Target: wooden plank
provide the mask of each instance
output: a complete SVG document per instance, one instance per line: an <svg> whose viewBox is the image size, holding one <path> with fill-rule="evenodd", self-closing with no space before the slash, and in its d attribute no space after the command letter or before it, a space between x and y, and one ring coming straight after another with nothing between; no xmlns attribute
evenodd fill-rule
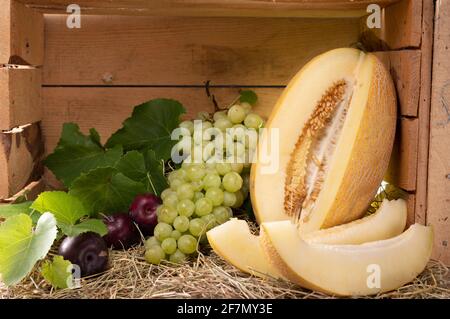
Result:
<svg viewBox="0 0 450 319"><path fill-rule="evenodd" d="M414 193L408 193L406 200L407 206L407 227L415 223L415 204L416 194Z"/></svg>
<svg viewBox="0 0 450 319"><path fill-rule="evenodd" d="M431 0L402 0L385 8L384 10L381 28L377 28L369 29L367 25L367 17L361 18L361 25L362 31L360 40L369 51L394 50L408 48L419 48L421 44L422 28L422 1L426 2Z"/></svg>
<svg viewBox="0 0 450 319"><path fill-rule="evenodd" d="M209 80L218 85L285 85L294 74L309 60L318 54L333 48L348 46L357 41L359 30L358 19L300 19L248 18L210 18L136 17L132 19L121 16L108 17L92 16L84 17L82 29L67 29L64 16L48 16L46 20L46 48L43 83L47 85L203 85L204 81Z"/></svg>
<svg viewBox="0 0 450 319"><path fill-rule="evenodd" d="M450 51L450 2L446 1L438 1L436 4L436 10L433 65L433 82L431 100L431 119L429 152L428 189L428 198L427 223L433 225L435 236L435 244L433 257L441 260L446 263L450 263L450 159L450 153L449 151L450 139L450 61L448 58Z"/></svg>
<svg viewBox="0 0 450 319"><path fill-rule="evenodd" d="M22 4L13 0L2 0L2 10L0 10L0 37L2 44L0 48L0 64L4 63L27 64L37 66L42 65L44 53L44 28L43 15L33 10L26 7Z"/></svg>
<svg viewBox="0 0 450 319"><path fill-rule="evenodd" d="M401 51L375 52L375 53L390 71L392 77L394 81L396 88L399 106L399 111L401 116L417 117L418 111L421 74L421 50L399 50Z"/></svg>
<svg viewBox="0 0 450 319"><path fill-rule="evenodd" d="M14 127L36 122L41 120L42 116L41 99L41 70L36 68L28 67L22 67L14 65L0 66L0 130L8 130Z"/></svg>
<svg viewBox="0 0 450 319"><path fill-rule="evenodd" d="M434 6L434 2L424 1L423 7L422 36L421 53L422 51L421 74L420 79L421 85L420 90L419 109L418 113L419 117L419 135L418 156L416 205L416 222L426 224L428 184L428 167L430 123L431 92L432 80L433 43Z"/></svg>
<svg viewBox="0 0 450 319"><path fill-rule="evenodd" d="M0 132L0 198L7 198L15 194L31 182L38 179L42 174L42 169L40 160L44 152L44 148L39 123L35 123L23 127L17 128L11 131Z"/></svg>
<svg viewBox="0 0 450 319"><path fill-rule="evenodd" d="M63 123L72 121L78 123L84 132L94 126L99 132L104 142L115 130L121 127L121 122L131 115L133 107L151 99L163 97L177 99L187 108L187 118L193 118L198 111L213 111L213 105L207 97L203 88L43 88L43 98L44 114L42 126L47 152L52 152L58 141ZM261 89L255 88L255 92L259 95L259 102L256 108L257 112L263 116L268 116L282 90L281 88L267 88ZM210 90L215 95L220 106L225 106L232 102L238 93L238 89L230 88L214 88Z"/></svg>
<svg viewBox="0 0 450 319"><path fill-rule="evenodd" d="M217 16L286 17L353 17L365 14L367 5L377 3L384 7L399 1L397 0L301 0L280 0L276 1L270 0L189 0L117 0L113 1L107 0L79 0L75 2L82 8L84 14L101 14L105 15L118 14L128 15L177 16ZM67 6L74 2L67 0L19 0L34 8L49 13L65 13Z"/></svg>
<svg viewBox="0 0 450 319"><path fill-rule="evenodd" d="M398 121L396 138L387 174L385 178L388 182L410 192L415 191L416 187L418 140L418 119L402 118Z"/></svg>
<svg viewBox="0 0 450 319"><path fill-rule="evenodd" d="M39 194L47 189L46 185L42 179L40 179L32 182L26 186L16 194L8 198L0 199L1 204L2 203L13 203L18 201L19 200L32 200L36 199Z"/></svg>

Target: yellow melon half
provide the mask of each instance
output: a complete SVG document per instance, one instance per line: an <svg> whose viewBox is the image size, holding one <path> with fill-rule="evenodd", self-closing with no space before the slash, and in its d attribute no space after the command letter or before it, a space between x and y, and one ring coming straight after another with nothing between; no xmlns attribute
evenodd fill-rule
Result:
<svg viewBox="0 0 450 319"><path fill-rule="evenodd" d="M357 245L341 245L311 244L301 239L296 225L289 221L266 222L261 225L261 245L267 257L284 277L295 283L307 288L331 294L347 296L354 295L370 295L392 290L398 288L411 281L424 270L431 254L433 239L432 228L416 224L400 235L390 239Z"/></svg>
<svg viewBox="0 0 450 319"><path fill-rule="evenodd" d="M384 200L378 210L374 214L347 224L313 232L304 236L304 240L313 243L342 244L358 244L373 241L387 239L401 234L405 227L406 221L406 202L401 199L390 201ZM214 251L225 260L239 269L245 272L256 276L263 277L269 276L275 278L282 277L276 269L266 258L260 245L259 236L251 234L248 224L243 220L234 218L229 221L207 232L207 236L210 244Z"/></svg>
<svg viewBox="0 0 450 319"><path fill-rule="evenodd" d="M388 165L395 133L396 113L396 99L392 79L380 61L372 54L349 48L342 48L327 52L315 58L303 67L292 80L279 99L270 116L258 148L258 160L252 167L250 184L252 203L258 223L270 221L293 219L299 222L301 231L305 233L350 222L362 216L381 182ZM276 144L271 134L276 131L280 134Z"/></svg>

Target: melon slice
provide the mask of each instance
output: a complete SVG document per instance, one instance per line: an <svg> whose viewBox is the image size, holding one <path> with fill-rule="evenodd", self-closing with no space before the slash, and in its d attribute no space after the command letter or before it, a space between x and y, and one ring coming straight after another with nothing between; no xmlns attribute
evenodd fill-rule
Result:
<svg viewBox="0 0 450 319"><path fill-rule="evenodd" d="M244 272L260 277L264 277L280 278L280 274L272 264L267 261L259 242L259 237L251 234L250 230L246 221L233 218L227 222L214 228L207 232L207 237L211 246L217 254L234 266Z"/></svg>
<svg viewBox="0 0 450 319"><path fill-rule="evenodd" d="M406 221L406 202L401 199L390 201L384 200L376 213L359 220L343 225L321 230L305 235L303 239L311 243L344 244L357 244L390 238L401 234L405 227ZM281 276L274 266L267 260L259 243L260 238L251 233L247 223L243 220L233 219L207 232L207 236L210 244L216 253L231 264L243 271L250 274L261 277L269 276L275 278L280 278Z"/></svg>
<svg viewBox="0 0 450 319"><path fill-rule="evenodd" d="M305 233L346 223L361 217L378 189L388 165L395 133L396 113L396 99L393 83L388 72L375 56L355 49L343 48L327 52L315 58L303 67L292 80L279 99L270 116L258 146L258 159L252 167L251 178L251 195L254 210L258 223L292 219L299 223L301 231ZM275 129L279 135L279 140L273 140Z"/></svg>
<svg viewBox="0 0 450 319"><path fill-rule="evenodd" d="M301 239L297 226L289 221L280 221L261 224L261 244L267 257L285 278L306 288L320 291L331 294L347 296L354 295L370 295L392 290L398 288L411 281L424 270L431 254L433 239L432 228L416 224L400 235L390 239L357 245L340 245L310 244Z"/></svg>
<svg viewBox="0 0 450 319"><path fill-rule="evenodd" d="M389 201L385 198L381 204L379 209L373 214L346 224L337 226L331 228L320 230L303 235L303 239L309 243L342 244L360 244L394 237L402 233L406 226L407 212L406 200L400 199Z"/></svg>

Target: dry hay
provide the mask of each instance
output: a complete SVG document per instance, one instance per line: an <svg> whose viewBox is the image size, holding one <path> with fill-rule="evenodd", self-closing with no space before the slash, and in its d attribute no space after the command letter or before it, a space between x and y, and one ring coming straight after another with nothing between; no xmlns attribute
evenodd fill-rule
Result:
<svg viewBox="0 0 450 319"><path fill-rule="evenodd" d="M81 288L75 289L52 290L45 282L36 270L23 283L11 288L0 288L0 298L53 298L57 299L72 298L87 298L91 299L102 298L332 298L322 293L308 291L286 281L270 279L262 279L247 275L225 262L211 250L206 254L199 254L195 261L180 266L168 263L157 266L146 263L143 257L144 248L142 246L125 251L113 251L111 255L111 267L107 272L92 278L82 279ZM371 298L450 298L450 277L449 268L439 262L430 261L425 271L421 274L411 283L395 291L379 295Z"/></svg>

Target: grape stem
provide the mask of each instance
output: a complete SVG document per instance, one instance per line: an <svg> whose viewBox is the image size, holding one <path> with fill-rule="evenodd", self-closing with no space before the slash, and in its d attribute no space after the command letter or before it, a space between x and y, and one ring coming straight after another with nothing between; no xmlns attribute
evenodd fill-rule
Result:
<svg viewBox="0 0 450 319"><path fill-rule="evenodd" d="M147 177L151 187L152 187L153 191L155 195L159 196L159 195L155 188L153 183L149 172L147 173Z"/></svg>

